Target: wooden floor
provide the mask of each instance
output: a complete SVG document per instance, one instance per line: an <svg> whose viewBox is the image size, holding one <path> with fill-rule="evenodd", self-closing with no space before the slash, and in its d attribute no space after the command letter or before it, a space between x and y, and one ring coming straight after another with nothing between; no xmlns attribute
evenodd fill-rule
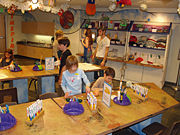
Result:
<svg viewBox="0 0 180 135"><path fill-rule="evenodd" d="M175 107L171 109L170 109L163 113L162 122L162 124L168 127L172 127L171 126L174 121L180 120L180 105ZM23 57L15 57L15 62L20 65L30 65L34 64L37 60L36 59L32 59ZM180 91L175 92L171 87L168 86L170 85L165 85L163 88L164 92L165 90L166 92L177 100L180 101ZM36 100L36 97L34 84L32 84L29 90L29 101L32 101ZM113 82L113 86L116 87L120 86L119 85L119 81L118 80L114 80ZM59 86L57 82L56 83L56 90L59 90ZM126 134L128 135L129 132L133 132L128 129L127 128L127 132ZM119 133L112 133L116 135ZM30 80L29 81L30 83Z"/></svg>

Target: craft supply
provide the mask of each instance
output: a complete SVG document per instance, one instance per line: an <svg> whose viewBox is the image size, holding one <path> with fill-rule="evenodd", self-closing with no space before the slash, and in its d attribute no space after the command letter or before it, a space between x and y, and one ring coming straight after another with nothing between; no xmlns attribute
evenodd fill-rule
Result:
<svg viewBox="0 0 180 135"><path fill-rule="evenodd" d="M93 92L89 92L91 93L87 93L87 102L89 107L91 111L97 111L97 99L94 95Z"/></svg>
<svg viewBox="0 0 180 135"><path fill-rule="evenodd" d="M38 100L27 108L27 118L26 123L28 126L32 126L35 120L37 120L43 113L44 115L44 111L42 107L43 107L42 100L39 100L38 98Z"/></svg>
<svg viewBox="0 0 180 135"><path fill-rule="evenodd" d="M11 115L9 111L9 107L7 104L5 109L2 109L0 105L0 107L0 131L6 130L13 127L16 123L16 118L15 120L14 116Z"/></svg>

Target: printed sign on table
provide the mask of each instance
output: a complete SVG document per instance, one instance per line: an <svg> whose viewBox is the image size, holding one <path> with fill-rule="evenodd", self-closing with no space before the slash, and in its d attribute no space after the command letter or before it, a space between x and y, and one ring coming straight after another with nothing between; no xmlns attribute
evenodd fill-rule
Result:
<svg viewBox="0 0 180 135"><path fill-rule="evenodd" d="M54 70L54 57L48 57L46 58L45 59L45 70Z"/></svg>
<svg viewBox="0 0 180 135"><path fill-rule="evenodd" d="M110 106L111 100L112 86L105 82L104 83L103 94L102 100L109 108Z"/></svg>

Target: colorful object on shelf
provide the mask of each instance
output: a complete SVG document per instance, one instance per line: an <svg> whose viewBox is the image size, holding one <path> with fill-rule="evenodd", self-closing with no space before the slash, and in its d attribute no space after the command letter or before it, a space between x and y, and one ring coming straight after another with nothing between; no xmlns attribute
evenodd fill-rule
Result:
<svg viewBox="0 0 180 135"><path fill-rule="evenodd" d="M89 15L95 15L96 11L95 0L88 0L88 2L86 6L86 14Z"/></svg>
<svg viewBox="0 0 180 135"><path fill-rule="evenodd" d="M22 71L22 70L21 66L14 63L10 65L10 71L13 72L17 72Z"/></svg>
<svg viewBox="0 0 180 135"><path fill-rule="evenodd" d="M38 98L38 100L27 108L27 117L26 124L30 126L32 126L33 122L40 116L44 113L42 101L43 100L39 100Z"/></svg>
<svg viewBox="0 0 180 135"><path fill-rule="evenodd" d="M143 61L143 58L139 57L137 58L136 58L135 62L139 62L138 63Z"/></svg>
<svg viewBox="0 0 180 135"><path fill-rule="evenodd" d="M33 66L33 71L42 71L43 69L42 65L38 62L36 62L34 68Z"/></svg>
<svg viewBox="0 0 180 135"><path fill-rule="evenodd" d="M12 15L14 14L16 9L17 9L17 5L16 7L13 3L8 9L7 12Z"/></svg>
<svg viewBox="0 0 180 135"><path fill-rule="evenodd" d="M137 37L136 36L132 36L131 34L130 38L129 43L130 46L134 46L132 45L137 43Z"/></svg>
<svg viewBox="0 0 180 135"><path fill-rule="evenodd" d="M0 105L0 131L6 130L12 128L15 124L16 126L16 120L13 115L11 115L9 111L9 107L7 104L6 106L7 107L3 110Z"/></svg>
<svg viewBox="0 0 180 135"><path fill-rule="evenodd" d="M68 115L79 115L83 113L84 111L84 106L83 108L82 104L78 103L81 101L75 97L71 98L73 99L67 98L66 101L70 103L66 104L65 105L63 109L64 113Z"/></svg>
<svg viewBox="0 0 180 135"><path fill-rule="evenodd" d="M120 6L120 7L124 7L126 5L132 5L131 0L116 0L116 4Z"/></svg>
<svg viewBox="0 0 180 135"><path fill-rule="evenodd" d="M68 11L63 12L61 16L60 17L60 22L61 26L65 29L68 29L72 27L74 23L74 16L71 11L67 10Z"/></svg>

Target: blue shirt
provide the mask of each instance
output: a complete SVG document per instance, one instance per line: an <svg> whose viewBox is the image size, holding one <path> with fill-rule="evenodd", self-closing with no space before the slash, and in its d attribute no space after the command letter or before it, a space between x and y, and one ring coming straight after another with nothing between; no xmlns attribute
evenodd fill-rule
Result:
<svg viewBox="0 0 180 135"><path fill-rule="evenodd" d="M82 93L82 80L83 78L83 82L87 85L85 86L90 86L90 84L89 80L88 80L86 75L85 75L84 71L78 68L74 73L71 73L67 70L63 72L62 80L62 84L61 85L64 92L64 93L69 92L70 95L77 95Z"/></svg>

